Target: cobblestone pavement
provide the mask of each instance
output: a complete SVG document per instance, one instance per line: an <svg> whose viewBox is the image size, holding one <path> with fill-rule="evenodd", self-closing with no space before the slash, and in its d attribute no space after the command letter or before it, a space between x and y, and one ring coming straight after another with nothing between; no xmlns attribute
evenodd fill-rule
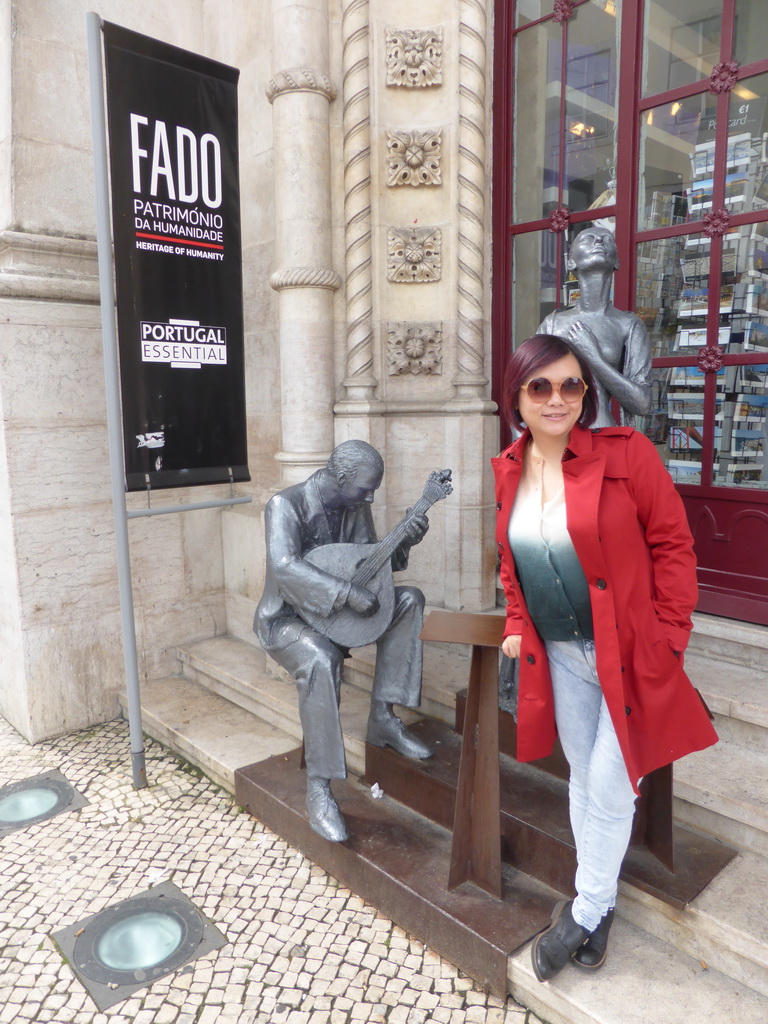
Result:
<svg viewBox="0 0 768 1024"><path fill-rule="evenodd" d="M0 718L0 786L58 768L89 803L82 808L0 838L0 1023L105 1024L350 1024L361 1022L408 1024L539 1024L533 1012L487 995L457 969L383 917L236 806L230 795L156 744L147 741L146 762L149 787L138 792L132 787L127 724L119 721L32 747ZM165 880L173 881L226 936L227 945L100 1013L50 937L52 933Z"/></svg>

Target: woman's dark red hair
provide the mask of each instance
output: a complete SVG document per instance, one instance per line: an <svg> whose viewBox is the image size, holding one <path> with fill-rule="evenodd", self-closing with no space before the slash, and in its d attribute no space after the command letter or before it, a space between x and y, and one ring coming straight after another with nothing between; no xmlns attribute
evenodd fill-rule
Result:
<svg viewBox="0 0 768 1024"><path fill-rule="evenodd" d="M502 411L506 421L518 430L524 429L524 425L519 413L518 393L523 383L544 367L570 354L574 356L579 363L581 377L589 387L584 396L582 410L578 423L581 427L589 427L596 419L598 408L597 394L593 376L588 366L575 349L561 337L547 334L537 334L523 341L514 352L506 369L502 394Z"/></svg>

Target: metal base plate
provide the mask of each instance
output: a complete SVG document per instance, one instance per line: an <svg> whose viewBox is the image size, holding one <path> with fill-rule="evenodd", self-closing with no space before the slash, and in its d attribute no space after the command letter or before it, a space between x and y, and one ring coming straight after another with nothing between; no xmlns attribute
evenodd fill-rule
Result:
<svg viewBox="0 0 768 1024"><path fill-rule="evenodd" d="M343 845L325 840L310 829L305 809L306 775L299 769L300 750L239 769L235 774L235 795L239 804L335 878L502 999L507 995L507 963L509 955L547 925L558 893L545 884L506 865L502 873L502 900L497 900L468 882L449 893L447 888L451 843L451 833L385 795L384 799L374 799L369 788L355 779L335 780L331 785L351 835Z"/></svg>

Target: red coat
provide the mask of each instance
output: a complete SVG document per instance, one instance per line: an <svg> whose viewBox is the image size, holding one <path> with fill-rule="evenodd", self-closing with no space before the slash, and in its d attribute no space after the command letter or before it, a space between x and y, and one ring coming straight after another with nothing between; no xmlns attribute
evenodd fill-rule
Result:
<svg viewBox="0 0 768 1024"><path fill-rule="evenodd" d="M633 785L646 773L718 741L700 699L675 653L685 650L692 626L690 619L697 597L693 543L683 507L671 478L648 438L630 428L574 429L571 433L563 464L568 530L589 586L599 679ZM508 604L505 635L521 634L517 743L518 758L525 762L550 755L556 734L552 691L545 646L532 623L518 582L507 534L509 518L522 471L522 455L528 432L492 461L496 482L497 512L497 544L501 559L501 578Z"/></svg>

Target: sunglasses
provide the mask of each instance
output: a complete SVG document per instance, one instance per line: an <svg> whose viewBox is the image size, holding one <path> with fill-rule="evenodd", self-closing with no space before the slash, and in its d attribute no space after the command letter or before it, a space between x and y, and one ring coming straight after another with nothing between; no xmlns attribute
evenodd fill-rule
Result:
<svg viewBox="0 0 768 1024"><path fill-rule="evenodd" d="M581 400L588 389L588 385L579 377L572 376L566 378L557 385L546 378L537 376L521 387L525 389L530 400L535 403L540 404L550 400L554 389L565 402L575 402Z"/></svg>

